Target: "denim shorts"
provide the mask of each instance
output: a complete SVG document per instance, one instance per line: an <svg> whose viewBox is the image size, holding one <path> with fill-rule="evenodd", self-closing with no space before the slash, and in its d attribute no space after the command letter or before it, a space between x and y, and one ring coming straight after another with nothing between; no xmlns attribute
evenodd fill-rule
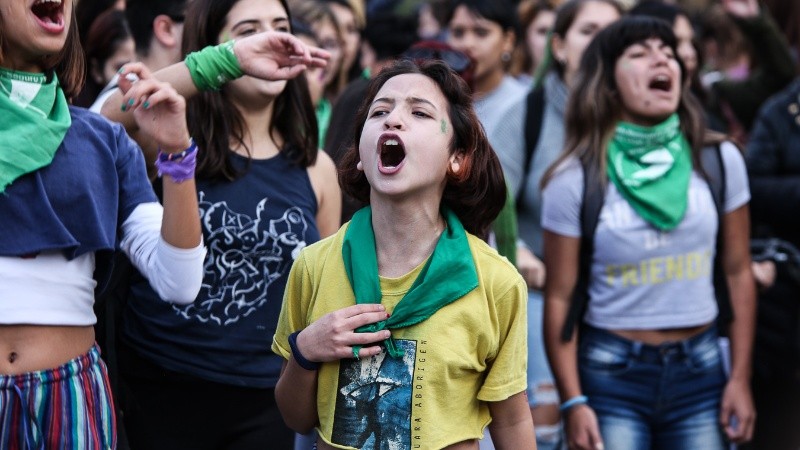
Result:
<svg viewBox="0 0 800 450"><path fill-rule="evenodd" d="M718 334L715 326L689 339L654 346L626 339L606 331L584 325L579 348L579 369L582 389L597 415L605 448L616 450L639 450L660 449L683 450L724 450L726 446L718 417L722 393L726 382L718 341Z"/></svg>

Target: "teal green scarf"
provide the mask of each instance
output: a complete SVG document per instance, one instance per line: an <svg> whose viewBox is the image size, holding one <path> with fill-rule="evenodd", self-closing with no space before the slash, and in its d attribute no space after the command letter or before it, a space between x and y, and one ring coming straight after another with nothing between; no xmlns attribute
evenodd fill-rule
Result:
<svg viewBox="0 0 800 450"><path fill-rule="evenodd" d="M469 246L466 232L456 215L448 209L443 209L446 227L441 235L435 249L410 289L395 307L390 317L386 320L358 328L356 332L374 332L386 329L391 330L410 326L421 322L429 318L441 308L461 298L478 286L477 273ZM371 218L371 208L367 206L354 214L345 235L342 252L346 272L355 296L357 304L380 303L382 298L378 269L375 240ZM402 357L403 353L391 337L384 342L388 353L393 357Z"/></svg>
<svg viewBox="0 0 800 450"><path fill-rule="evenodd" d="M613 138L608 147L608 175L620 193L643 219L659 229L665 231L673 230L682 220L687 208L689 182L692 170L691 147L681 132L678 114L674 114L662 123L652 127L644 127L624 122L618 124Z"/></svg>
<svg viewBox="0 0 800 450"><path fill-rule="evenodd" d="M4 192L6 187L20 177L50 164L71 123L71 119L66 98L54 73L49 83L44 74L13 71L0 68L0 144L0 193Z"/></svg>

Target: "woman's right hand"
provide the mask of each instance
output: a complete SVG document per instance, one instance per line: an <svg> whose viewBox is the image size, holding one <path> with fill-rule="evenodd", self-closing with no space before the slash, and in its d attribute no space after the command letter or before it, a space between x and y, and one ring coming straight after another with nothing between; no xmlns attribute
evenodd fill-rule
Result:
<svg viewBox="0 0 800 450"><path fill-rule="evenodd" d="M166 153L179 152L189 147L191 143L186 118L186 101L169 83L156 79L147 67L141 63L128 63L119 70L119 87L123 94L121 111L133 111L133 115L140 130L153 138Z"/></svg>
<svg viewBox="0 0 800 450"><path fill-rule="evenodd" d="M562 419L565 425L569 450L604 450L604 445L599 430L597 417L593 409L586 404L581 404L573 407L564 413Z"/></svg>
<svg viewBox="0 0 800 450"><path fill-rule="evenodd" d="M236 40L233 49L241 69L246 74L258 78L268 80L281 80L294 78L301 73L308 67L324 67L330 58L330 53L322 49L307 45L299 39L288 33L267 31Z"/></svg>
<svg viewBox="0 0 800 450"><path fill-rule="evenodd" d="M358 355L359 359L373 356L381 353L381 347L376 344L390 337L390 333L387 329L376 332L356 333L356 329L362 326L382 321L389 317L384 306L380 304L357 304L329 313L317 320L300 332L297 338L298 348L303 356L310 361L317 362L325 362L354 358L353 346L361 346Z"/></svg>

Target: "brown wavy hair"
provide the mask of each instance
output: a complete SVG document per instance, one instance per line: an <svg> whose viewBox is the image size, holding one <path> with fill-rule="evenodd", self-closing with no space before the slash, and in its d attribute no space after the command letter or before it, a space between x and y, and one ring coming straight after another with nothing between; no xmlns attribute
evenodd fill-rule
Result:
<svg viewBox="0 0 800 450"><path fill-rule="evenodd" d="M82 90L85 79L85 66L83 50L80 43L74 2L70 13L71 19L65 43L61 50L56 54L43 57L40 65L46 73L52 71L57 75L60 85L69 101ZM4 61L3 49L5 45L3 18L0 14L0 63Z"/></svg>
<svg viewBox="0 0 800 450"><path fill-rule="evenodd" d="M405 74L420 74L429 78L438 86L449 105L449 116L454 132L450 147L450 153L463 152L462 170L457 174L448 170L442 203L457 215L467 231L478 236L484 236L490 225L498 215L506 200L506 186L499 160L489 142L473 108L469 89L461 77L441 61L422 61L418 63L407 59L400 59L382 71L370 81L365 98L355 116L354 145L349 148L343 158L339 174L339 181L343 190L358 200L369 204L371 188L363 171L356 169L359 158L358 147L370 104L384 84L393 77Z"/></svg>

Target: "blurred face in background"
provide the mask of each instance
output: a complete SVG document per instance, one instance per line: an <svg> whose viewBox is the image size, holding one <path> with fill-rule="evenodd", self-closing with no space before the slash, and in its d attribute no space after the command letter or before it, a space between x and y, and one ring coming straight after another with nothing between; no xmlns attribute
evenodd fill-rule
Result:
<svg viewBox="0 0 800 450"><path fill-rule="evenodd" d="M528 47L530 50L534 69L540 64L543 58L547 42L547 37L549 32L552 27L555 20L555 12L551 10L543 10L537 15L527 28L526 33L526 39Z"/></svg>
<svg viewBox="0 0 800 450"><path fill-rule="evenodd" d="M324 69L317 67L309 67L304 71L304 75L306 78L312 102L316 107L323 96L325 87L324 78ZM310 46L320 47L318 40L314 37L303 34L298 34L297 37L306 44Z"/></svg>
<svg viewBox="0 0 800 450"><path fill-rule="evenodd" d="M349 71L356 59L361 42L361 38L360 31L357 26L355 16L351 9L335 3L330 3L329 5L337 20L342 36L342 40L344 45L343 50L342 64L345 71Z"/></svg>
<svg viewBox="0 0 800 450"><path fill-rule="evenodd" d="M569 86L578 70L581 58L585 49L598 32L620 17L617 9L607 3L591 1L583 4L564 36L554 34L552 40L552 47L553 55L564 68L564 82Z"/></svg>
<svg viewBox="0 0 800 450"><path fill-rule="evenodd" d="M677 52L684 64L686 71L686 79L691 80L697 70L698 64L698 56L694 44L694 30L688 18L683 15L677 15L673 25L673 30L677 39Z"/></svg>
<svg viewBox="0 0 800 450"><path fill-rule="evenodd" d="M475 61L475 73L476 89L481 90L480 85L490 79L502 78L505 72L503 54L509 54L513 49L515 38L513 31L504 31L501 25L479 16L463 5L459 5L456 9L448 25L448 44L454 48L466 54Z"/></svg>
<svg viewBox="0 0 800 450"><path fill-rule="evenodd" d="M311 25L318 41L315 45L324 49L329 52L331 56L325 68L319 69L323 76L323 82L326 87L335 79L342 66L344 54L343 41L336 26L329 18L324 18Z"/></svg>

